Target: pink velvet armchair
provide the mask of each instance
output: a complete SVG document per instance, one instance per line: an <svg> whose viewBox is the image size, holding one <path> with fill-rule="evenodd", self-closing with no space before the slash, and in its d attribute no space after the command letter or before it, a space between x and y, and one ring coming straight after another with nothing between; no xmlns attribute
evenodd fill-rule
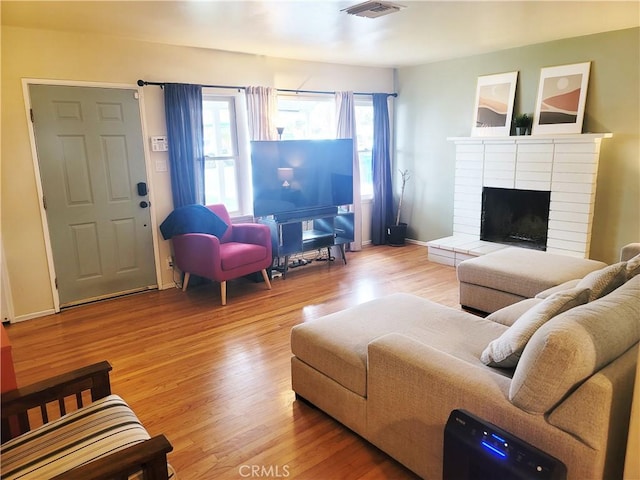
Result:
<svg viewBox="0 0 640 480"><path fill-rule="evenodd" d="M260 271L268 289L272 289L267 269L272 263L272 248L270 230L266 225L249 223L232 224L230 217L225 206L220 204L206 206L227 224L227 229L220 238L210 234L200 233L190 233L175 235L171 238L173 245L176 266L184 273L183 292L187 288L191 274L207 278L220 283L222 305L226 305L226 281Z"/></svg>

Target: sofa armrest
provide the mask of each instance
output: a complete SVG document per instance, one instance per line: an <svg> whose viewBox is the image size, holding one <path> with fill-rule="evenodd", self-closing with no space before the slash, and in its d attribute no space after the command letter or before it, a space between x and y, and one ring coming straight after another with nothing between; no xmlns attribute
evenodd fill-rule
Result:
<svg viewBox="0 0 640 480"><path fill-rule="evenodd" d="M42 423L49 422L47 404L57 402L60 415L65 415L67 406L64 401L65 397L75 396L77 409L82 407L84 402L82 396L82 391L89 391L91 395L91 402L105 397L111 394L109 372L113 369L108 362L103 361L37 382L28 386L9 391L2 394L1 403L2 431L2 443L31 429L28 411L34 409L40 408Z"/></svg>
<svg viewBox="0 0 640 480"><path fill-rule="evenodd" d="M183 234L172 237L173 250L177 268L184 272L212 279L220 275L221 269L220 240L213 235L201 233L191 233L187 234Z"/></svg>
<svg viewBox="0 0 640 480"><path fill-rule="evenodd" d="M148 440L134 445L56 476L53 480L105 480L115 478L125 478L141 469L145 480L168 480L167 454L174 449L164 435L159 435Z"/></svg>

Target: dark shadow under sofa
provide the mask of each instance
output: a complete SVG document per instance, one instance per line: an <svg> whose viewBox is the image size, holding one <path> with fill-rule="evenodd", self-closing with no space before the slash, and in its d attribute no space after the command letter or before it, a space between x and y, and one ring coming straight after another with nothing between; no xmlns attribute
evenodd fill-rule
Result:
<svg viewBox="0 0 640 480"><path fill-rule="evenodd" d="M422 477L430 479L442 478L444 427L452 410L463 409L505 430L566 463L569 479L621 478L623 466L640 336L640 265L640 256L590 273L572 287L508 306L484 318L412 295L399 292L292 328L292 389L300 396L344 424Z"/></svg>

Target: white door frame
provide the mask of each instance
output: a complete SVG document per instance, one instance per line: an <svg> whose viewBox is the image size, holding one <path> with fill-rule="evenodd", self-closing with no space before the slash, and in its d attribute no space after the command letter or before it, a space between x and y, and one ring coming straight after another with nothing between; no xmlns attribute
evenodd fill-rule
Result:
<svg viewBox="0 0 640 480"><path fill-rule="evenodd" d="M2 322L8 321L13 323L15 317L15 313L13 305L12 294L6 263L6 257L1 234L0 236L0 305L0 310L2 313Z"/></svg>
<svg viewBox="0 0 640 480"><path fill-rule="evenodd" d="M29 93L29 85L33 84L57 86L70 86L100 88L127 89L138 91L139 106L142 131L142 137L145 165L145 175L147 184L149 188L150 213L156 275L156 283L160 289L161 283L161 274L159 253L158 228L156 217L154 211L154 189L150 181L151 162L148 142L144 141L147 137L143 89L137 85L94 82L23 78L22 83L26 117L28 127L37 194L43 231L49 273L51 294L54 302L54 309L56 313L60 312L60 301L58 291L56 287L56 277L47 218L42 200L43 196L43 190L35 140L35 130L31 118L31 101Z"/></svg>

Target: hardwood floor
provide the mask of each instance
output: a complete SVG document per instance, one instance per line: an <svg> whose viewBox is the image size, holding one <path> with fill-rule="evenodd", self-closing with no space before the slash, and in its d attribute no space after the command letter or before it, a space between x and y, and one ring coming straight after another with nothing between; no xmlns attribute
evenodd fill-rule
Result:
<svg viewBox="0 0 640 480"><path fill-rule="evenodd" d="M347 253L348 266L340 262L316 262L290 270L286 279L274 278L270 292L262 283L243 279L228 283L228 305L220 306L219 284L209 284L182 290L153 291L69 309L62 313L7 326L11 341L19 386L102 359L112 363L112 390L127 400L151 434L165 433L175 448L169 457L181 480L263 478L325 479L414 479L414 475L395 461L317 409L296 400L290 386L290 329L295 325L396 291L410 292L459 309L455 268L427 262L427 248L410 244L403 247L367 246L360 252Z"/></svg>

